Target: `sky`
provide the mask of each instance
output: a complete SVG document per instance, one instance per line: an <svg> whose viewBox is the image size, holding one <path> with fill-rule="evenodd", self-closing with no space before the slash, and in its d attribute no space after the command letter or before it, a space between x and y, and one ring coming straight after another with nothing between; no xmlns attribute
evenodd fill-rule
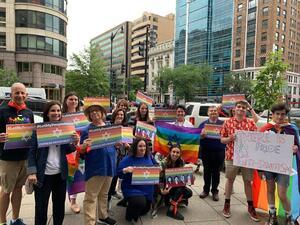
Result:
<svg viewBox="0 0 300 225"><path fill-rule="evenodd" d="M78 54L80 52L89 45L89 41L93 38L109 29L114 27L125 21L132 21L142 16L143 11L150 12L164 16L170 13L175 13L176 0L68 0L67 12L68 16L68 34L68 59L74 53Z"/></svg>

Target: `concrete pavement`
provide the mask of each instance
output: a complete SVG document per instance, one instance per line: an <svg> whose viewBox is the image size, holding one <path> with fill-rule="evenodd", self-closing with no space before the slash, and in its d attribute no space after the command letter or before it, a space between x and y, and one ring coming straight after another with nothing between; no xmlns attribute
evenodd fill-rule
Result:
<svg viewBox="0 0 300 225"><path fill-rule="evenodd" d="M189 206L185 208L180 208L180 212L184 215L185 219L184 221L177 221L166 216L166 208L164 207L160 208L157 218L153 219L148 215L142 217L143 225L185 225L183 224L192 225L260 225L265 224L268 217L266 213L258 210L258 212L261 217L261 222L253 222L249 217L247 213L247 204L243 189L243 182L241 176L238 176L234 185L234 193L231 200L231 207L232 217L228 219L225 219L222 214L224 199L225 178L223 173L221 173L220 191L219 195L221 200L215 203L210 196L204 199L200 199L199 195L202 191L203 183L203 179L202 175L196 174L196 178L195 185L192 186L193 196L189 202ZM24 219L24 222L28 225L34 225L34 200L33 195L24 195L22 204L20 217ZM68 201L66 201L66 213L64 223L64 225L83 225L83 216L82 212L76 215L71 212ZM118 225L129 225L125 220L125 208L116 206L117 200L113 200L113 204L111 216L118 221ZM51 198L48 213L48 224L52 225L52 211ZM77 198L78 203L82 206L84 194L79 194ZM8 221L11 217L11 208L8 214Z"/></svg>

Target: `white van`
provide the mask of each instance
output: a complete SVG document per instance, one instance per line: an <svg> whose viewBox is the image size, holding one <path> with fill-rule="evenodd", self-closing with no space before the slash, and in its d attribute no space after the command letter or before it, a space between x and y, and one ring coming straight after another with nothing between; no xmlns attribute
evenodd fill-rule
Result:
<svg viewBox="0 0 300 225"><path fill-rule="evenodd" d="M222 104L216 103L207 103L191 102L187 102L186 105L186 114L185 118L190 122L197 128L202 122L208 119L207 111L210 106L215 106L217 107L221 105ZM219 119L223 120L227 117L223 117L220 115Z"/></svg>

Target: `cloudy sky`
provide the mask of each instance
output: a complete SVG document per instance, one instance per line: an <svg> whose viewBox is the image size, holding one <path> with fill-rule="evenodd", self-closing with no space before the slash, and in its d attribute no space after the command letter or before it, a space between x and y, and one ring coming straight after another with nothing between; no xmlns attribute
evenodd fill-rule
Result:
<svg viewBox="0 0 300 225"><path fill-rule="evenodd" d="M164 16L171 12L175 13L176 0L68 0L68 51L68 57L73 53L78 53L84 49L84 47L88 46L90 40L94 37L119 24L125 21L131 21L141 16L144 11L155 13Z"/></svg>

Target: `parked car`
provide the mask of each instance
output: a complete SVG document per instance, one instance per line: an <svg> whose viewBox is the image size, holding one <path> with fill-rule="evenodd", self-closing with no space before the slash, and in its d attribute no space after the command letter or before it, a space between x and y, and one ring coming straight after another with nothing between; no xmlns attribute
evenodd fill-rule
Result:
<svg viewBox="0 0 300 225"><path fill-rule="evenodd" d="M47 100L41 99L31 98L27 98L25 102L27 107L37 114L40 113L42 113L45 105L47 102ZM1 98L0 101L0 106L3 105L7 105L10 100L10 98Z"/></svg>

